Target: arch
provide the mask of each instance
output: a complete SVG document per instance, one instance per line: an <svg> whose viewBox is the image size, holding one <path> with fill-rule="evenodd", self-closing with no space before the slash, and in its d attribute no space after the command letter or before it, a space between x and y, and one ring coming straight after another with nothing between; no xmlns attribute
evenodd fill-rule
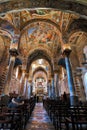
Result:
<svg viewBox="0 0 87 130"><path fill-rule="evenodd" d="M12 39L12 35L6 30L2 28L0 28L0 35L3 36L3 35L9 37L11 39Z"/></svg>
<svg viewBox="0 0 87 130"><path fill-rule="evenodd" d="M72 32L76 30L81 30L79 31L87 32L87 19L82 18L80 17L79 19L75 19L70 25L68 31L68 33Z"/></svg>
<svg viewBox="0 0 87 130"><path fill-rule="evenodd" d="M46 70L42 67L39 67L35 69L33 73L33 77L34 75L37 71L43 71L47 76L47 74Z"/></svg>
<svg viewBox="0 0 87 130"><path fill-rule="evenodd" d="M47 45L42 46L44 45L38 45L34 47L29 50L26 50L25 54L23 53L23 49L20 53L26 57L27 54L28 56L32 54L30 53L32 53L36 50L40 50L44 51L45 50L48 54L49 56L53 57L51 50L52 51ZM26 49L27 49L27 48L26 47ZM19 50L20 50L20 49L19 48Z"/></svg>
<svg viewBox="0 0 87 130"><path fill-rule="evenodd" d="M86 4L87 2L72 1L66 0L61 0L63 1L57 0L53 0L55 1L49 0L43 0L42 2L39 0L35 1L37 0L31 1L33 0L25 0L25 1L23 0L19 1L21 0L17 1L19 0L17 0L10 2L11 1L4 2L4 9L3 6L3 2L0 3L1 11L0 9L0 14L2 14L2 15L6 13L8 11L15 10L15 7L20 9L29 8L36 8L40 7L47 8L45 7L49 8L53 8L62 10L66 10L78 13L84 15L84 14L87 15L86 11L87 7ZM21 5L20 3L21 2Z"/></svg>
<svg viewBox="0 0 87 130"><path fill-rule="evenodd" d="M3 60L3 57L5 52L5 44L4 44L4 40L2 36L0 36L0 59L1 61ZM2 59L2 60L1 59Z"/></svg>
<svg viewBox="0 0 87 130"><path fill-rule="evenodd" d="M86 33L81 30L74 30L73 32L72 30L72 34L71 32L68 39L68 43L71 43L73 39L74 40L75 40L76 43L76 41L82 34L83 36L83 33ZM75 39L76 38L76 40Z"/></svg>
<svg viewBox="0 0 87 130"><path fill-rule="evenodd" d="M52 60L50 56L49 55L46 50L38 49L34 50L28 57L27 66L27 74L29 72L30 66L32 62L36 60L41 58L42 60L42 58L48 61L48 62L51 67L51 72L53 75L53 69Z"/></svg>
<svg viewBox="0 0 87 130"><path fill-rule="evenodd" d="M29 24L36 22L43 22L51 24L56 27L59 33L60 33L60 29L58 28L60 28L56 23L49 19L45 18L34 18L36 19L32 19L28 21L22 26L21 30L22 34L27 27L28 29Z"/></svg>
<svg viewBox="0 0 87 130"><path fill-rule="evenodd" d="M44 71L42 76L41 74L40 76L39 72L39 70L36 74L35 72L33 79L34 81L39 78L44 78L45 80L46 82L47 80L47 76Z"/></svg>
<svg viewBox="0 0 87 130"><path fill-rule="evenodd" d="M4 19L0 18L0 28L3 30L7 31L10 35L14 35L13 32L15 29L15 28L11 23Z"/></svg>

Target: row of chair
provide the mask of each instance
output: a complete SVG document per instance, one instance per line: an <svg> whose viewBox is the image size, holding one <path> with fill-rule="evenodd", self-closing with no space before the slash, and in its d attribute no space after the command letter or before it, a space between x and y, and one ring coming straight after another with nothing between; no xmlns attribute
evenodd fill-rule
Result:
<svg viewBox="0 0 87 130"><path fill-rule="evenodd" d="M19 108L15 108L1 107L0 110L0 129L7 130L21 130L25 129L28 119L29 121L29 117L30 117L35 105L35 99L33 98L29 99L28 101L28 99L24 100L24 105L23 106Z"/></svg>
<svg viewBox="0 0 87 130"><path fill-rule="evenodd" d="M82 130L87 129L87 106L71 106L59 100L57 101L58 100L54 100L46 99L45 101L44 99L44 104L43 104L52 122L55 127L56 130L71 130L69 129L74 130Z"/></svg>

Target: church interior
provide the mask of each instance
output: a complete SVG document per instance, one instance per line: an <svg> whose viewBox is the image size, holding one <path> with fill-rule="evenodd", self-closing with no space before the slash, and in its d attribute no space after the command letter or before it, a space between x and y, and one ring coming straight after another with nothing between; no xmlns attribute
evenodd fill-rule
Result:
<svg viewBox="0 0 87 130"><path fill-rule="evenodd" d="M87 0L35 0L0 0L0 130L87 130ZM23 106L19 108L14 108L15 110L13 113L13 108L8 108L8 105L12 100L16 105ZM21 101L24 101L24 104L20 103L16 103L16 98L21 97Z"/></svg>

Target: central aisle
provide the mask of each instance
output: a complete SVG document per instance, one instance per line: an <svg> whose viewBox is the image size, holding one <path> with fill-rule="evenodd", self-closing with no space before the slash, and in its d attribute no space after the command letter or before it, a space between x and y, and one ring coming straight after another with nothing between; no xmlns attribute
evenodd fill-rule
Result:
<svg viewBox="0 0 87 130"><path fill-rule="evenodd" d="M51 122L49 117L48 116L47 112L46 111L43 107L43 104L41 103L37 103L34 109L34 111L33 111L31 116L26 127L26 130L55 130Z"/></svg>

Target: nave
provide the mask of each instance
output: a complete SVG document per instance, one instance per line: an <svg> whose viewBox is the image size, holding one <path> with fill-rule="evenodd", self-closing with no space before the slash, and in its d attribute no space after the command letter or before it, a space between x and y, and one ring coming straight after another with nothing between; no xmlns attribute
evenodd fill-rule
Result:
<svg viewBox="0 0 87 130"><path fill-rule="evenodd" d="M41 102L35 104L34 110L33 110L31 115L29 119L25 128L25 130L87 130L87 106L85 105L72 106L70 106L61 101L53 101L48 99L44 99L42 104Z"/></svg>
<svg viewBox="0 0 87 130"><path fill-rule="evenodd" d="M62 130L72 130L69 125L72 125L73 130L78 130L78 127L83 130L82 125L87 124L87 0L38 0L0 0L0 130L8 130L8 128L11 130L40 130L55 130L61 130L62 124L65 128ZM16 113L11 111L14 109ZM8 109L8 106L13 107ZM20 108L21 106L22 103L22 109Z"/></svg>
<svg viewBox="0 0 87 130"><path fill-rule="evenodd" d="M53 124L52 126L52 122L50 120L50 118L49 118L47 113L45 109L44 108L42 103L36 103L35 107L29 120L26 127L26 130L55 130Z"/></svg>

